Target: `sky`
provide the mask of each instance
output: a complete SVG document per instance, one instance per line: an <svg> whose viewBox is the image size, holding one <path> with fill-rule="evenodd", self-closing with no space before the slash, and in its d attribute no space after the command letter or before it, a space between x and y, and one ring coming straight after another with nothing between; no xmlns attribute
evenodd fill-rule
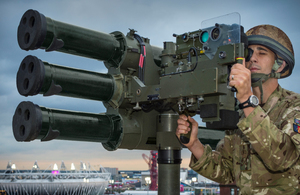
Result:
<svg viewBox="0 0 300 195"><path fill-rule="evenodd" d="M246 31L254 26L262 24L270 24L279 27L288 35L294 46L296 65L292 75L288 78L280 80L280 85L287 89L300 93L299 85L300 81L300 68L297 61L300 55L300 41L299 37L300 27L298 23L300 19L300 0L275 0L271 1L261 0L244 1L240 0L219 0L209 1L197 0L183 1L175 0L171 1L155 0L89 0L85 1L73 0L53 0L49 1L39 0L0 0L0 111L0 169L5 169L8 161L16 164L18 169L31 168L36 160L41 168L45 168L54 163L60 164L63 159L68 169L72 162L78 167L81 161L88 162L97 169L101 165L105 167L115 167L121 170L147 170L148 166L142 158L143 153L149 155L150 151L142 150L131 150L121 149L111 152L104 149L101 143L96 143L54 140L49 142L41 142L37 140L30 142L17 142L14 138L12 130L12 117L18 104L22 101L31 101L39 105L53 108L96 113L102 113L107 112L101 102L57 96L45 97L41 95L26 97L19 95L16 86L16 74L23 58L28 55L34 55L46 62L104 73L108 72L102 62L95 60L57 52L45 52L44 50L24 51L19 48L17 41L17 28L23 14L29 9L34 9L52 19L98 31L109 33L115 31L119 31L126 35L129 27L137 30L139 35L149 38L151 45L163 47L163 41L174 41L173 33L179 34L201 28L201 21L238 11L241 16L241 22ZM182 149L182 161L181 167L188 168L190 153L187 149ZM196 120L201 121L198 115Z"/></svg>

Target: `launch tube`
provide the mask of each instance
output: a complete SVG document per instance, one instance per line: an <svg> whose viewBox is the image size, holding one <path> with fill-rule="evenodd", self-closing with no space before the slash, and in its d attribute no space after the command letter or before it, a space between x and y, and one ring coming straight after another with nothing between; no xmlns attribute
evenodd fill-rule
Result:
<svg viewBox="0 0 300 195"><path fill-rule="evenodd" d="M30 56L25 57L21 63L17 75L17 88L20 94L24 96L31 96L35 95L39 93L45 96L53 95L55 94L64 96L80 98L103 101L109 101L113 95L116 88L116 84L112 75L94 72L72 68L51 64L46 62L42 62L41 60L34 56L28 55Z"/></svg>
<svg viewBox="0 0 300 195"><path fill-rule="evenodd" d="M31 141L37 139L41 139L41 141L48 141L53 139L66 140L97 142L106 143L119 141L122 133L121 122L120 116L116 115L98 114L78 112L46 108L36 105L31 102L21 102L16 109L13 119L13 132L14 136L17 141Z"/></svg>
<svg viewBox="0 0 300 195"><path fill-rule="evenodd" d="M34 50L39 48L44 49L47 51L58 51L75 55L82 56L103 61L112 60L117 60L122 54L121 43L116 39L114 35L87 29L57 21L47 17L35 10L27 10L21 18L18 28L18 42L21 49L26 50Z"/></svg>

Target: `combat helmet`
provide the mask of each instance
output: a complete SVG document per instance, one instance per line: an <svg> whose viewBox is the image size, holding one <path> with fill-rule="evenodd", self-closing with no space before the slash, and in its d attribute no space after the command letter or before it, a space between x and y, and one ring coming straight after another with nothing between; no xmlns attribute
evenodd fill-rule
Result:
<svg viewBox="0 0 300 195"><path fill-rule="evenodd" d="M292 44L290 40L286 34L280 29L274 26L270 25L258 25L248 30L246 33L248 40L248 45L262 45L266 47L275 53L276 58L270 74L259 73L255 73L251 74L251 82L252 87L259 87L261 94L261 102L263 99L263 94L262 83L263 83L270 78L284 78L290 76L294 67L295 60L294 59L294 52ZM277 71L282 64L284 59L285 63L286 61L286 66L281 72L277 73Z"/></svg>
<svg viewBox="0 0 300 195"><path fill-rule="evenodd" d="M295 60L294 59L294 52L292 44L290 40L286 34L280 29L274 26L270 25L259 25L252 28L246 32L246 34L248 38L248 44L251 45L255 44L258 45L262 45L266 47L272 51L276 54L277 58L273 67L272 72L276 72L282 63L282 59L286 62L286 66L280 73L276 74L270 75L270 77L280 78L284 78L290 76L294 67Z"/></svg>

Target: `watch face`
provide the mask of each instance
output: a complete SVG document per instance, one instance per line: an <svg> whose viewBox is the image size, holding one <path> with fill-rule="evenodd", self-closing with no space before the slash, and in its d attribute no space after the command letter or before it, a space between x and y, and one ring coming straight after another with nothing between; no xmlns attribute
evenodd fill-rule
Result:
<svg viewBox="0 0 300 195"><path fill-rule="evenodd" d="M259 102L258 98L254 95L253 94L250 98L250 103L255 106L256 106L260 103Z"/></svg>

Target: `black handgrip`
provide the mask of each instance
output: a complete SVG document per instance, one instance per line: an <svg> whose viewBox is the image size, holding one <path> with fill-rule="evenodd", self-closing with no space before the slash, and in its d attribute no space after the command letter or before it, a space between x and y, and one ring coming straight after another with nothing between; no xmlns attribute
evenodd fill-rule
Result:
<svg viewBox="0 0 300 195"><path fill-rule="evenodd" d="M233 92L237 92L237 89L235 87L231 87L230 91L231 90Z"/></svg>
<svg viewBox="0 0 300 195"><path fill-rule="evenodd" d="M239 58L236 58L237 63L242 64L243 64L243 58L241 57L237 57ZM231 90L233 92L237 92L237 89L235 87L231 87L230 91Z"/></svg>
<svg viewBox="0 0 300 195"><path fill-rule="evenodd" d="M189 126L191 129L187 134L180 134L180 141L184 144L188 144L190 140L191 130L192 132L192 125L190 121L188 119L187 121L189 124ZM185 114L188 118L189 114L186 112L188 111L184 111L180 114Z"/></svg>
<svg viewBox="0 0 300 195"><path fill-rule="evenodd" d="M186 134L180 134L180 141L184 144L188 144L190 140L191 131L190 131Z"/></svg>

